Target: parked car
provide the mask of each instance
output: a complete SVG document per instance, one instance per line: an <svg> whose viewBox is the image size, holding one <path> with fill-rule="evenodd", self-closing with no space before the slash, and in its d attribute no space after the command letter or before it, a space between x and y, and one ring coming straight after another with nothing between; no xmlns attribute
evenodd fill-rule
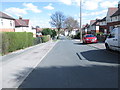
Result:
<svg viewBox="0 0 120 90"><path fill-rule="evenodd" d="M115 29L111 30L110 34L105 41L106 50L115 50L120 51L120 27L116 27L118 28L113 28Z"/></svg>
<svg viewBox="0 0 120 90"><path fill-rule="evenodd" d="M83 43L97 43L98 42L97 37L91 34L88 34L84 35L83 39Z"/></svg>

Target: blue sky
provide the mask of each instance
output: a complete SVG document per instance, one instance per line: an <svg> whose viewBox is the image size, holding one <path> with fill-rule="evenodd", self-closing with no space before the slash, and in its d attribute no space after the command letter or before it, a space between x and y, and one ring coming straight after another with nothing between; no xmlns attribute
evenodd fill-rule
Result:
<svg viewBox="0 0 120 90"><path fill-rule="evenodd" d="M22 15L23 19L30 19L33 26L40 26L42 28L51 27L49 23L50 19L50 15L56 12L56 11L60 11L64 13L67 16L71 16L75 18L75 19L79 21L80 5L80 0L43 0L45 1L41 0L22 0L18 2L19 1L13 0L7 0L5 1L3 0L1 4L2 4L2 7L0 7L0 11L4 12L8 14L17 19L20 15L21 17ZM105 16L106 16L106 14L108 7L117 7L118 3L119 0L87 0L82 0L82 24L85 24L90 22L90 20L93 20L97 18L101 19L102 18Z"/></svg>

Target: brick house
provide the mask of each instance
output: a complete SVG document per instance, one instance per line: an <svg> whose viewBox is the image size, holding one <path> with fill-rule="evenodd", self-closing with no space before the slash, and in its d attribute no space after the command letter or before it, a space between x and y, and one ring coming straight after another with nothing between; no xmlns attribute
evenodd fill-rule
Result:
<svg viewBox="0 0 120 90"><path fill-rule="evenodd" d="M105 17L99 21L100 25L99 23L100 27L100 32L102 32L106 34L108 29L106 19L106 17Z"/></svg>
<svg viewBox="0 0 120 90"><path fill-rule="evenodd" d="M100 32L99 31L99 24L97 20L96 18L96 20L92 20L90 21L89 32L93 33L92 34Z"/></svg>
<svg viewBox="0 0 120 90"><path fill-rule="evenodd" d="M83 34L91 33L90 32L90 26L91 25L87 24L82 26L82 30Z"/></svg>
<svg viewBox="0 0 120 90"><path fill-rule="evenodd" d="M117 8L108 8L108 10L106 18L107 26L108 30L107 31L108 33L113 29L115 24L114 23L116 22L113 22L111 16L119 9Z"/></svg>
<svg viewBox="0 0 120 90"><path fill-rule="evenodd" d="M16 20L12 17L0 11L0 32L14 32L15 30L15 21L13 20Z"/></svg>
<svg viewBox="0 0 120 90"><path fill-rule="evenodd" d="M109 25L109 26L113 28L119 26L120 26L120 0L118 4L118 9L111 17L111 22L107 24Z"/></svg>
<svg viewBox="0 0 120 90"><path fill-rule="evenodd" d="M120 20L118 18L120 17L118 13L120 12L120 10L119 9L114 7L115 8L108 8L108 11L106 17L104 17L104 18L100 20L100 30L104 33L110 33L110 32L116 25L120 24ZM119 4L118 5L119 7Z"/></svg>

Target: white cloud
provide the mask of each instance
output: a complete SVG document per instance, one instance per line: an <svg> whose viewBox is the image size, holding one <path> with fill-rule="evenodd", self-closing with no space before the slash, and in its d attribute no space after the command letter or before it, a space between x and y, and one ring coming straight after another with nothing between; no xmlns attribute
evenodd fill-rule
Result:
<svg viewBox="0 0 120 90"><path fill-rule="evenodd" d="M26 14L27 14L28 9L29 10L32 11L36 13L38 13L43 12L39 9L37 9L39 8L31 3L23 3L24 8L21 9L21 8L12 7L5 9L5 12L9 14L18 16L22 16Z"/></svg>
<svg viewBox="0 0 120 90"><path fill-rule="evenodd" d="M105 17L107 13L107 10L103 10L101 11L88 13L83 13L82 16L82 25L87 24L85 23L90 23L90 20L101 19ZM93 18L87 18L89 17L95 17Z"/></svg>
<svg viewBox="0 0 120 90"><path fill-rule="evenodd" d="M103 10L101 11L88 13L83 13L82 16L91 16L102 15L106 15L107 14L107 10Z"/></svg>
<svg viewBox="0 0 120 90"><path fill-rule="evenodd" d="M99 8L99 4L100 2L104 2L104 0L82 0L82 7L87 10L95 10Z"/></svg>
<svg viewBox="0 0 120 90"><path fill-rule="evenodd" d="M6 12L13 15L20 16L27 14L27 13L25 9L15 8L16 7L13 7L5 9L5 13Z"/></svg>
<svg viewBox="0 0 120 90"><path fill-rule="evenodd" d="M98 7L98 3L93 1L86 1L84 4L84 8L87 10L96 10Z"/></svg>
<svg viewBox="0 0 120 90"><path fill-rule="evenodd" d="M30 10L36 13L38 13L43 12L39 9L37 9L39 8L31 3L23 3L23 7L24 5L26 10Z"/></svg>
<svg viewBox="0 0 120 90"><path fill-rule="evenodd" d="M49 13L48 16L51 16L53 14Z"/></svg>
<svg viewBox="0 0 120 90"><path fill-rule="evenodd" d="M89 19L83 19L82 21L82 25L84 25L88 23L89 25L90 21Z"/></svg>
<svg viewBox="0 0 120 90"><path fill-rule="evenodd" d="M53 5L50 3L49 5L44 7L45 9L52 10L55 8L51 6Z"/></svg>
<svg viewBox="0 0 120 90"><path fill-rule="evenodd" d="M103 8L113 7L119 3L116 1L110 1L112 2L108 1L103 1L105 2L100 3L100 6Z"/></svg>
<svg viewBox="0 0 120 90"><path fill-rule="evenodd" d="M45 19L33 17L29 20L31 20L31 23L33 27L40 26L40 28L47 28L51 27L49 23L49 20L47 19Z"/></svg>
<svg viewBox="0 0 120 90"><path fill-rule="evenodd" d="M80 0L75 0L76 3L79 7L80 5Z"/></svg>
<svg viewBox="0 0 120 90"><path fill-rule="evenodd" d="M72 0L58 0L61 2L67 5L71 5L72 4Z"/></svg>

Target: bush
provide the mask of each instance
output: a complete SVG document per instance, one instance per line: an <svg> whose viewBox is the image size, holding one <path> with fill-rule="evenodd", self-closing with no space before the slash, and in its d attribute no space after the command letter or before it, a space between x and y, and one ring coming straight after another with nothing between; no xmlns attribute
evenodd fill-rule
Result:
<svg viewBox="0 0 120 90"><path fill-rule="evenodd" d="M103 35L103 32L99 32L94 34L97 36L98 35Z"/></svg>
<svg viewBox="0 0 120 90"><path fill-rule="evenodd" d="M50 39L50 35L45 35L47 36L42 36L42 41L43 43L49 41Z"/></svg>
<svg viewBox="0 0 120 90"><path fill-rule="evenodd" d="M42 38L40 37L36 37L38 38L33 38L34 40L33 41L34 45L41 43L42 43Z"/></svg>
<svg viewBox="0 0 120 90"><path fill-rule="evenodd" d="M45 28L44 30L43 28L42 35L49 35L53 38L57 35L56 31L48 28Z"/></svg>
<svg viewBox="0 0 120 90"><path fill-rule="evenodd" d="M43 29L42 34L43 35L52 35L52 30L48 28L44 28L46 29Z"/></svg>
<svg viewBox="0 0 120 90"><path fill-rule="evenodd" d="M4 54L17 50L25 48L33 45L33 34L29 32L2 32L2 54Z"/></svg>
<svg viewBox="0 0 120 90"><path fill-rule="evenodd" d="M80 39L80 33L81 32L77 33L74 37L74 39Z"/></svg>

